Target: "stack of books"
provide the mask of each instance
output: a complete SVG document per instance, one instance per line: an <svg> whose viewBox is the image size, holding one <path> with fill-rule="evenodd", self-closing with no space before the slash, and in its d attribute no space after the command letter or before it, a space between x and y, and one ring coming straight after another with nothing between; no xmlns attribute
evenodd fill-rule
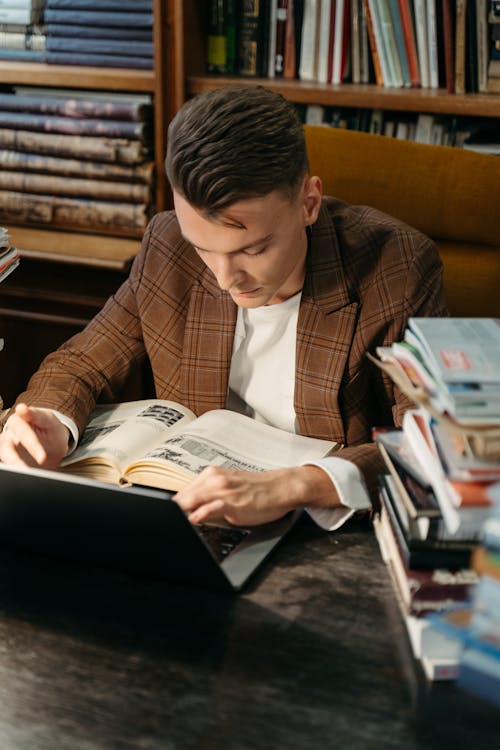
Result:
<svg viewBox="0 0 500 750"><path fill-rule="evenodd" d="M45 34L43 24L43 16L45 0L0 0L0 60L11 60L33 62L43 62L45 58Z"/></svg>
<svg viewBox="0 0 500 750"><path fill-rule="evenodd" d="M151 214L153 173L152 150L152 106L150 95L103 93L23 87L16 87L12 93L0 93L0 219L6 222L36 225L140 237Z"/></svg>
<svg viewBox="0 0 500 750"><path fill-rule="evenodd" d="M432 616L430 620L432 627L444 637L453 638L461 645L459 664L458 685L468 691L500 706L500 483L492 487L489 492L491 498L495 503L491 513L482 530L481 542L474 551L472 564L479 578L470 606L455 607L449 612Z"/></svg>
<svg viewBox="0 0 500 750"><path fill-rule="evenodd" d="M10 245L10 236L4 227L0 227L0 283L18 267L20 259L18 251L16 248Z"/></svg>
<svg viewBox="0 0 500 750"><path fill-rule="evenodd" d="M376 350L380 359L372 358L419 407L405 412L402 430L376 431L376 438L387 468L387 475L381 477L380 512L374 522L382 552L391 572L416 656L420 658L427 675L434 679L458 676L460 645L456 638L438 631L424 615L454 609L470 599L476 589L477 573L472 563L481 538L482 530L494 507L490 489L500 480L500 321L490 319L412 318L404 341Z"/></svg>
<svg viewBox="0 0 500 750"><path fill-rule="evenodd" d="M153 68L153 15L152 0L46 0L45 16L46 48L46 62L55 64L134 68L149 69Z"/></svg>

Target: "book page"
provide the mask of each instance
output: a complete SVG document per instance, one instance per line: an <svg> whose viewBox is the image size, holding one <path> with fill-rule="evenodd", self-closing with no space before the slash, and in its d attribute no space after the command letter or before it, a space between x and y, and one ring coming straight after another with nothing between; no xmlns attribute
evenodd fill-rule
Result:
<svg viewBox="0 0 500 750"><path fill-rule="evenodd" d="M166 434L176 430L196 417L192 412L178 403L165 400L150 399L113 405L98 406L91 417L75 451L63 461L62 466L66 467L94 459L105 460L117 468L121 474L127 464L150 450L159 444Z"/></svg>
<svg viewBox="0 0 500 750"><path fill-rule="evenodd" d="M214 410L208 412L170 436L158 446L146 453L140 462L142 466L153 463L174 465L180 469L193 474L200 473L206 466L213 465L247 471L262 471L299 465L310 460L322 457L338 446L333 442L296 435L267 425L245 416L228 410Z"/></svg>

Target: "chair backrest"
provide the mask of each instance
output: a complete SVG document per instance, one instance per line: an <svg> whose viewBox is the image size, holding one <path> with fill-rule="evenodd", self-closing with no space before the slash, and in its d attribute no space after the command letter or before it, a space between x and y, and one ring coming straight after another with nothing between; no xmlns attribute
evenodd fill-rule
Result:
<svg viewBox="0 0 500 750"><path fill-rule="evenodd" d="M500 235L498 219L500 211L500 158L454 148L414 143L376 135L320 126L305 126L311 173L321 176L325 193L353 203L370 205L406 222L430 236L436 243L443 261L447 303L451 314L457 316L500 316Z"/></svg>

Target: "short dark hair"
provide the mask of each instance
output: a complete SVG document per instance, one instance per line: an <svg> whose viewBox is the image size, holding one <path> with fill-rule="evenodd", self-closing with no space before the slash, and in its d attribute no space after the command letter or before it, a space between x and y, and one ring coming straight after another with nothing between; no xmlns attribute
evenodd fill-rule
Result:
<svg viewBox="0 0 500 750"><path fill-rule="evenodd" d="M176 114L169 127L166 163L166 172L172 188L194 207L209 215L215 215L238 200L264 196L277 189L293 200L308 169L304 130L295 106L282 96L261 86L231 85L212 90L187 101Z"/></svg>

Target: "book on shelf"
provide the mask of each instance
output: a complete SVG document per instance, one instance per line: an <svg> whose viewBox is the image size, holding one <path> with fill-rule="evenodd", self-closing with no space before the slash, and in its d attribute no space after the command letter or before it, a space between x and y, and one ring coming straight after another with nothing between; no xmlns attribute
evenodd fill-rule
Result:
<svg viewBox="0 0 500 750"><path fill-rule="evenodd" d="M122 182L99 179L91 179L80 177L71 177L42 173L28 173L4 170L0 171L0 191L12 191L45 195L83 197L87 197L96 200L104 200L119 201L142 204L149 204L151 200L151 187L140 183Z"/></svg>
<svg viewBox="0 0 500 750"><path fill-rule="evenodd" d="M410 72L410 68L408 56L408 52L405 40L405 34L403 26L403 22L399 0L389 0L389 4L391 19L393 27L399 61L401 68L403 86L407 87L414 85Z"/></svg>
<svg viewBox="0 0 500 750"><path fill-rule="evenodd" d="M152 188L153 182L154 163L150 161L135 165L115 164L107 162L98 162L66 158L4 149L0 149L0 168L23 173L38 172L47 175L58 175L77 178L133 183L140 183Z"/></svg>
<svg viewBox="0 0 500 750"><path fill-rule="evenodd" d="M24 6L20 6L16 7L15 5L8 6L4 5L0 5L0 23L5 24L16 24L20 25L39 24L42 22L43 10L43 3L34 2Z"/></svg>
<svg viewBox="0 0 500 750"><path fill-rule="evenodd" d="M46 36L42 33L4 31L0 31L0 49L11 49L40 51L44 51L46 47Z"/></svg>
<svg viewBox="0 0 500 750"><path fill-rule="evenodd" d="M379 54L380 36L380 30L378 26L376 28L372 12L372 6L369 0L363 0L363 6L365 13L367 32L376 82L377 86L383 86L387 77L387 73L385 60L382 60Z"/></svg>
<svg viewBox="0 0 500 750"><path fill-rule="evenodd" d="M45 24L59 23L60 24L108 27L143 28L152 28L153 24L153 12L114 11L94 10L81 10L69 8L52 8L47 5L44 14L44 20Z"/></svg>
<svg viewBox="0 0 500 750"><path fill-rule="evenodd" d="M439 87L438 52L438 24L437 17L436 0L426 0L426 16L427 38L428 57L429 77L429 87L435 89Z"/></svg>
<svg viewBox="0 0 500 750"><path fill-rule="evenodd" d="M79 65L93 67L109 67L128 68L149 69L153 69L153 57L149 56L89 53L77 52L67 52L47 50L45 54L45 60L48 64L67 65Z"/></svg>
<svg viewBox="0 0 500 750"><path fill-rule="evenodd" d="M455 38L454 15L453 9L454 7L454 0L442 0L442 17L443 39L444 75L444 84L448 93L455 94Z"/></svg>
<svg viewBox="0 0 500 750"><path fill-rule="evenodd" d="M300 44L301 16L303 9L303 0L288 0L285 28L283 71L284 79L293 79L298 77L298 68L300 57Z"/></svg>
<svg viewBox="0 0 500 750"><path fill-rule="evenodd" d="M51 115L57 115L75 119L99 119L138 122L142 122L151 118L152 112L151 98L137 97L132 94L119 98L111 92L106 92L106 99L87 92L71 90L67 91L62 95L60 90L51 89L43 93L37 88L24 87L18 86L13 93L0 93L0 111L20 112Z"/></svg>
<svg viewBox="0 0 500 750"><path fill-rule="evenodd" d="M476 29L477 77L477 87L479 92L483 93L487 93L488 79L489 43L487 17L487 12L488 0L476 0Z"/></svg>
<svg viewBox="0 0 500 750"><path fill-rule="evenodd" d="M421 86L424 88L428 88L430 84L429 57L428 52L428 33L426 7L426 0L414 0L414 5L415 27Z"/></svg>
<svg viewBox="0 0 500 750"><path fill-rule="evenodd" d="M317 34L315 54L317 59L316 66L315 80L319 83L327 83L332 81L332 75L334 48L337 41L336 36L336 20L335 16L336 12L335 5L330 2L321 0L318 4L319 8L319 16L316 34ZM335 3L338 8L343 4L343 1Z"/></svg>
<svg viewBox="0 0 500 750"><path fill-rule="evenodd" d="M455 72L454 93L459 94L464 94L466 89L466 10L467 0L456 0L455 17L455 55L454 64Z"/></svg>
<svg viewBox="0 0 500 750"><path fill-rule="evenodd" d="M139 484L175 491L186 485L207 466L212 465L250 471L261 471L293 466L326 455L337 447L334 443L289 433L228 410L211 410L197 418L193 412L176 402L152 399L97 408L89 422L76 449L61 465L64 471L112 483Z"/></svg>
<svg viewBox="0 0 500 750"><path fill-rule="evenodd" d="M268 76L269 58L268 54L269 44L268 28L269 4L270 0L242 0L240 8L238 39L238 71L240 75L250 77Z"/></svg>
<svg viewBox="0 0 500 750"><path fill-rule="evenodd" d="M320 0L304 0L303 15L301 31L301 42L300 46L301 50L299 68L299 77L301 80L312 81L316 80L318 74L319 28L321 13L321 7Z"/></svg>
<svg viewBox="0 0 500 750"><path fill-rule="evenodd" d="M121 11L125 9L131 12L152 12L152 0L43 0L46 4L46 8L57 9L92 10L116 11L117 10Z"/></svg>
<svg viewBox="0 0 500 750"><path fill-rule="evenodd" d="M120 138L146 141L150 136L150 123L138 121L99 119L87 117L80 118L47 114L40 114L28 111L7 111L0 108L0 128L5 129L33 130L39 132L56 133L87 136L101 136L109 138Z"/></svg>
<svg viewBox="0 0 500 750"><path fill-rule="evenodd" d="M11 223L50 226L94 232L107 231L128 236L141 236L149 220L149 206L141 204L70 197L54 195L46 195L0 190L0 215L3 220Z"/></svg>
<svg viewBox="0 0 500 750"><path fill-rule="evenodd" d="M50 35L46 40L45 48L48 54L46 58L50 59L50 54L59 52L66 53L79 53L87 55L107 55L112 56L117 55L134 57L140 57L148 59L153 57L153 45L152 41L143 41L127 39L74 38L69 36L56 36ZM134 59L130 59L130 67L134 67Z"/></svg>
<svg viewBox="0 0 500 750"><path fill-rule="evenodd" d="M81 39L87 38L94 39L129 39L135 41L151 41L153 37L153 33L152 28L143 28L112 26L90 26L74 24L58 23L44 23L44 31L46 36L56 36L71 37Z"/></svg>
<svg viewBox="0 0 500 750"><path fill-rule="evenodd" d="M387 61L390 79L390 85L399 88L409 84L409 79L406 84L403 75L395 33L395 28L393 20L390 13L389 0L377 0L377 6L380 17L382 44Z"/></svg>
<svg viewBox="0 0 500 750"><path fill-rule="evenodd" d="M119 163L132 165L142 163L148 155L148 151L141 140L131 140L123 138L110 138L76 135L69 135L12 129L0 128L0 148L9 149L25 152L84 159L113 163Z"/></svg>

